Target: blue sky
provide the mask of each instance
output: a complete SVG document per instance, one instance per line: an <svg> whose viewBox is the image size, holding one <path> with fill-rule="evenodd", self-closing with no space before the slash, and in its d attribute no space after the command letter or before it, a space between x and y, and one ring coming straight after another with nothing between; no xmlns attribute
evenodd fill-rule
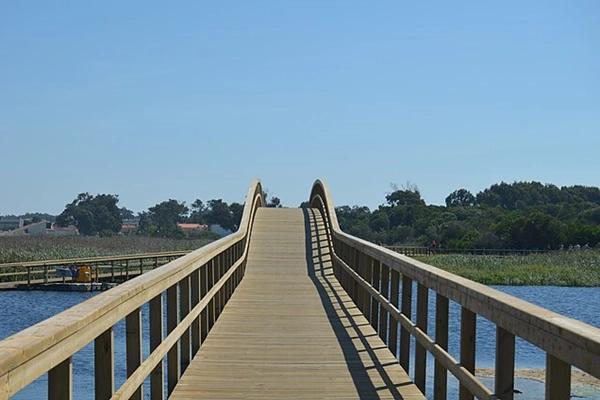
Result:
<svg viewBox="0 0 600 400"><path fill-rule="evenodd" d="M138 212L170 198L191 203L197 198L242 202L252 180L259 177L271 194L280 197L284 205L296 207L307 198L315 178L328 182L336 204L379 206L392 185L416 184L428 204L443 204L448 193L463 187L475 194L495 183L531 180L559 185L600 186L597 163L600 146L600 3L596 1L436 1L428 2L282 1L160 2L154 1L52 2L19 0L0 3L0 215L42 212L57 214L81 192L119 194L120 205Z"/></svg>

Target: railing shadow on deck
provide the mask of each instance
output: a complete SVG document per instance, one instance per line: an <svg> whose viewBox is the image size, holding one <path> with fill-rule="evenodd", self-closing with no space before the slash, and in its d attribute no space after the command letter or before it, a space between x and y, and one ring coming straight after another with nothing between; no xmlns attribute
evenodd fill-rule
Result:
<svg viewBox="0 0 600 400"><path fill-rule="evenodd" d="M411 340L417 342L412 360L414 372L413 380L422 392L426 392L426 362L428 353L435 358L433 399L447 399L447 379L449 371L459 382L459 399L513 399L515 372L515 340L517 336L546 352L546 399L569 399L571 390L571 367L574 366L600 379L600 329L550 311L488 287L457 276L340 231L329 189L323 181L315 181L309 200L309 207L319 210L325 223L334 275L393 354L397 354L400 365L409 372L411 364ZM496 326L496 349L494 389L488 388L475 375L476 316L485 318ZM449 300L461 306L460 327L460 359L456 360L448 352ZM430 290L435 293L435 335L429 335L427 330L429 308L428 302ZM416 287L416 319L412 320L413 310L412 297Z"/></svg>
<svg viewBox="0 0 600 400"><path fill-rule="evenodd" d="M348 369L353 379L357 393L362 398L378 398L378 389L373 383L358 354L359 350L353 343L353 339L359 339L371 359L379 375L385 383L387 388L395 398L401 398L400 393L397 389L385 370L377 361L377 357L361 332L352 314L356 314L356 307L352 301L342 299L338 293L341 288L331 272L333 268L328 239L323 233L323 221L313 209L303 208L306 227L306 249L307 273L316 288L332 328L348 365ZM362 368L356 368L351 364L361 364ZM336 308L342 311L343 316L339 316ZM353 337L349 335L349 331L356 333Z"/></svg>
<svg viewBox="0 0 600 400"><path fill-rule="evenodd" d="M256 210L265 204L261 183L256 179L249 189L240 226L237 232L92 298L0 342L0 399L10 398L43 374L48 373L48 399L68 400L73 398L73 355L90 343L94 342L94 359L88 362L94 366L94 399L144 399L144 383L149 379L150 399L163 399L170 394L217 319L222 309L243 277L250 234ZM126 359L127 379L120 388L115 388L115 348L113 327L124 319L126 327ZM141 309L149 304L149 332L143 332ZM142 354L142 336L149 336L150 353L144 360Z"/></svg>

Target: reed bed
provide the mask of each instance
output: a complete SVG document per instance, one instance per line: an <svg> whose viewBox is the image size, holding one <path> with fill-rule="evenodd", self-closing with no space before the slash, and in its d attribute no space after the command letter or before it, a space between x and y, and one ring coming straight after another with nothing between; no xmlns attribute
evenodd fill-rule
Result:
<svg viewBox="0 0 600 400"><path fill-rule="evenodd" d="M567 251L522 255L497 256L483 255L446 255L442 254L414 257L419 260L457 275L488 285L512 285L596 287L600 286L600 251Z"/></svg>
<svg viewBox="0 0 600 400"><path fill-rule="evenodd" d="M95 237L72 236L66 237L31 236L27 237L0 237L0 264L5 263L50 260L106 256L189 250L193 250L203 246L212 241L208 239L170 239L133 236Z"/></svg>

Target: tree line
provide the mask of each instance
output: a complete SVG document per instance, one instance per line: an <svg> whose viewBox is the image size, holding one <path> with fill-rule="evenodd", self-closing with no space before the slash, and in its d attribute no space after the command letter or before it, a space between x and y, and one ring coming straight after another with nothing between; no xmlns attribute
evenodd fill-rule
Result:
<svg viewBox="0 0 600 400"><path fill-rule="evenodd" d="M131 210L118 206L118 195L108 194L99 194L95 196L85 193L80 193L71 203L67 204L63 212L56 217L56 223L60 226L76 226L81 234L87 236L99 235L104 236L114 235L120 232L124 220L137 218L139 222L135 233L139 235L172 238L180 238L184 236L184 232L177 224L182 223L192 223L221 226L225 230L236 231L240 222L244 205L236 202L229 204L221 199L213 199L205 202L197 198L189 208L185 203L172 199L159 203L136 215ZM272 197L267 206L281 207L281 201L276 197ZM210 235L210 233L199 232L200 235Z"/></svg>
<svg viewBox="0 0 600 400"><path fill-rule="evenodd" d="M340 226L345 232L373 242L390 245L403 244L429 245L435 242L447 248L502 248L525 249L557 249L571 246L596 246L600 240L600 188L579 185L563 187L535 182L515 182L510 184L503 182L492 186L474 195L466 189L457 189L445 198L445 206L429 205L425 204L417 187L410 184L400 189L396 188L384 198L387 202L372 211L363 206L339 206L336 210Z"/></svg>
<svg viewBox="0 0 600 400"><path fill-rule="evenodd" d="M559 249L577 245L595 247L600 241L600 188L579 185L560 187L533 181L495 184L475 194L462 187L446 196L445 205L428 205L422 198L417 186L409 183L400 188L393 186L392 191L385 196L385 202L373 211L365 206L352 206L344 205L336 207L338 221L345 232L372 242L388 245L429 245L434 242L446 248L459 248ZM213 199L205 202L197 198L189 207L183 202L170 199L137 214L127 208L118 206L118 195L81 193L75 198L55 220L61 226L76 225L82 235L111 235L120 232L123 220L136 217L140 220L136 234L142 235L175 238L185 236L177 223L219 224L224 229L235 231L241 219L243 204L234 202L229 204L221 199ZM272 196L267 204L272 207L281 207L281 199ZM49 221L48 215L32 214L36 220L43 216Z"/></svg>

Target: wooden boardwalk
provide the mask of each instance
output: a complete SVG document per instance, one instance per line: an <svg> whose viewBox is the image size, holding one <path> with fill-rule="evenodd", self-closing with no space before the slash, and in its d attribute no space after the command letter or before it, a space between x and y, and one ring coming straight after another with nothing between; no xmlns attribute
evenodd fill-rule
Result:
<svg viewBox="0 0 600 400"><path fill-rule="evenodd" d="M425 399L338 283L332 273L326 240L319 229L320 222L310 209L259 209L252 232L246 274L194 359L183 375L170 398L174 399L261 398L390 398Z"/></svg>

